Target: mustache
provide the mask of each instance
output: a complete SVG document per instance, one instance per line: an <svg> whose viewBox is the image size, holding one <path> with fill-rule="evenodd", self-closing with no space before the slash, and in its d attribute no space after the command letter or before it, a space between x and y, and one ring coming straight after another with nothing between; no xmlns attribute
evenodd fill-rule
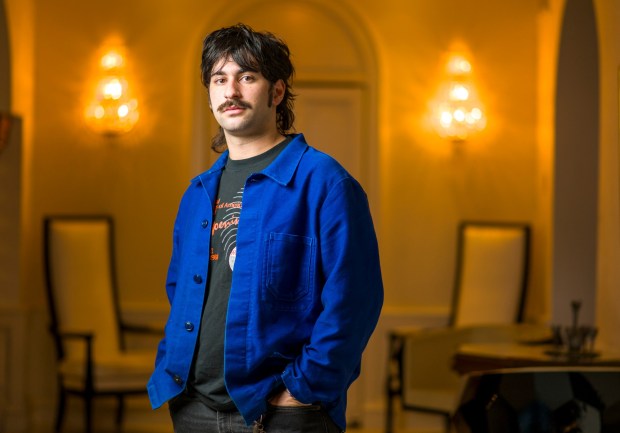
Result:
<svg viewBox="0 0 620 433"><path fill-rule="evenodd" d="M234 98L229 100L228 100L220 105L217 109L218 112L222 112L228 108L234 106L241 108L246 108L251 109L252 107L250 103L243 101L239 99Z"/></svg>

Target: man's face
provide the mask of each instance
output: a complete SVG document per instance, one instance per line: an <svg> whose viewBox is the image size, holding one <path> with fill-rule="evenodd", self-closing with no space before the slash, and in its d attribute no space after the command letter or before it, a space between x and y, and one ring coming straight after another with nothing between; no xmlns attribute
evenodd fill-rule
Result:
<svg viewBox="0 0 620 433"><path fill-rule="evenodd" d="M242 69L235 61L228 57L215 64L209 82L209 102L215 118L228 136L245 137L259 136L272 131L276 128L276 106L282 99L284 91L284 84L281 80L272 85L261 73Z"/></svg>

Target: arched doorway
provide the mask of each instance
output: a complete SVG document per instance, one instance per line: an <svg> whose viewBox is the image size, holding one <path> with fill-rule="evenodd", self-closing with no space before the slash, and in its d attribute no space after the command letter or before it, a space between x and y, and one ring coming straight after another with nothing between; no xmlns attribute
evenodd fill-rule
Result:
<svg viewBox="0 0 620 433"><path fill-rule="evenodd" d="M376 112L376 93L377 61L370 39L362 25L348 10L341 10L331 2L309 0L294 2L280 0L240 2L234 7L230 5L214 15L215 19L205 30L205 34L217 28L243 22L258 30L267 30L284 39L290 47L296 70L294 90L297 95L295 107L297 131L303 132L310 144L334 156L362 183L368 194L373 208L378 210L378 171ZM194 123L194 144L192 154L192 171L196 173L207 167L215 158L209 148L210 139L215 129L209 110L205 91L197 81Z"/></svg>

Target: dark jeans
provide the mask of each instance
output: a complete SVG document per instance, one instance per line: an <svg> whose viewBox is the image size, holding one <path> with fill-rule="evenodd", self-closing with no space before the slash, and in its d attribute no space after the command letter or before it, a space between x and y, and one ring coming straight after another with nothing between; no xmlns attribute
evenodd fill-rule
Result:
<svg viewBox="0 0 620 433"><path fill-rule="evenodd" d="M208 407L200 401L182 394L169 403L169 408L175 433L251 433L256 430L251 426L246 426L245 422L238 411L216 411ZM291 407L269 406L261 421L264 433L337 433L342 432L322 408L316 404L311 406Z"/></svg>

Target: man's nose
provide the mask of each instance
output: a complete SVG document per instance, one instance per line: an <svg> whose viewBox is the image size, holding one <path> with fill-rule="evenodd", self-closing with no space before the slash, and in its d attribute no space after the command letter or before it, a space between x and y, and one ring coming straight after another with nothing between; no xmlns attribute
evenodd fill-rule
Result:
<svg viewBox="0 0 620 433"><path fill-rule="evenodd" d="M230 80L227 84L225 91L225 97L228 99L234 98L238 98L240 95L239 87L239 83L235 80Z"/></svg>

